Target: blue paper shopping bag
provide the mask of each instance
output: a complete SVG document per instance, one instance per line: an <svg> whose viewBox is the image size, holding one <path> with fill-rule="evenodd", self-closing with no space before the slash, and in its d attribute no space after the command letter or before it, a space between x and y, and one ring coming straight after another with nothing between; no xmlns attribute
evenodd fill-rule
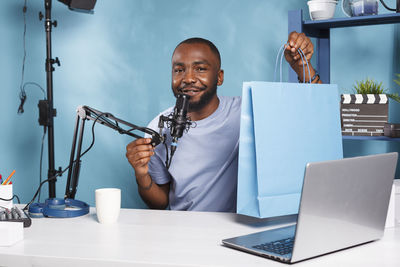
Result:
<svg viewBox="0 0 400 267"><path fill-rule="evenodd" d="M339 98L337 85L329 84L305 84L274 82L243 82L240 134L237 206L237 213L262 218L273 217L298 213L301 191L306 164L310 162L339 159L343 158L339 105Z"/></svg>

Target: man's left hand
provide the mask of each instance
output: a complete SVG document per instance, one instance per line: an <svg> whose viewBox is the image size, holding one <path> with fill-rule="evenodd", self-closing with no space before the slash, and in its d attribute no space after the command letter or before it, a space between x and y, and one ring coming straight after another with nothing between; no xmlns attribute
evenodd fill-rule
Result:
<svg viewBox="0 0 400 267"><path fill-rule="evenodd" d="M309 64L312 78L315 73L315 71L310 64L310 60L314 52L314 47L309 37L308 37L303 33L298 33L294 31L290 33L288 40L288 45L285 50L285 58L290 65L297 74L300 79L303 80L303 61L299 52L298 51L299 47L302 50ZM308 71L306 71L306 81L310 80L309 79ZM304 62L304 66L307 64Z"/></svg>

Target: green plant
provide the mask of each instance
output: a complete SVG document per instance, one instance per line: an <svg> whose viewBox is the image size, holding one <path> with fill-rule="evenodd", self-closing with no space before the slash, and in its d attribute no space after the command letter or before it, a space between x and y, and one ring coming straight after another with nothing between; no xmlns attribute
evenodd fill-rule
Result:
<svg viewBox="0 0 400 267"><path fill-rule="evenodd" d="M399 78L395 80L393 81L400 86L400 74L396 74L396 76Z"/></svg>
<svg viewBox="0 0 400 267"><path fill-rule="evenodd" d="M387 93L387 89L383 88L382 83L382 82L378 84L378 83L371 79L367 78L366 80L360 81L356 81L356 83L353 87L356 93L359 94L385 94L390 98L400 103L400 97L397 93L393 94ZM397 83L400 85L400 81L394 81ZM399 78L400 80L400 74L399 76L398 74Z"/></svg>

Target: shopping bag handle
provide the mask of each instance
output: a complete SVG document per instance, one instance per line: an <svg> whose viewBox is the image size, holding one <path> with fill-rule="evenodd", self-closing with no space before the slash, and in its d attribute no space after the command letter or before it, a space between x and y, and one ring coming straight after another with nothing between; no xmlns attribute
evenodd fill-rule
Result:
<svg viewBox="0 0 400 267"><path fill-rule="evenodd" d="M279 55L280 57L280 82L282 82L282 68L284 52L286 48L288 45L286 42L285 44L281 46L279 50L277 55L276 60L274 75L274 83L276 80L276 75L279 59ZM310 78L311 76L309 65L305 55L300 47L297 50L299 53L302 60L303 70L303 83L305 83L305 66L304 61L306 64L309 76ZM311 85L311 78L309 82Z"/></svg>

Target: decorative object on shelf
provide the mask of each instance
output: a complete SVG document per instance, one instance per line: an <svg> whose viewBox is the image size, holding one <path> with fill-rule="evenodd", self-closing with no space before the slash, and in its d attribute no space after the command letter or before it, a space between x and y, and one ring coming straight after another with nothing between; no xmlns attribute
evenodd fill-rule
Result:
<svg viewBox="0 0 400 267"><path fill-rule="evenodd" d="M357 94L385 94L391 99L400 103L400 96L396 93L392 94L387 92L387 89L383 88L382 83L382 82L378 84L378 83L371 79L368 78L364 81L359 82L357 81L353 88ZM400 81L394 80L394 81L400 85ZM400 80L400 76L398 73L397 75Z"/></svg>
<svg viewBox="0 0 400 267"><path fill-rule="evenodd" d="M324 20L333 18L338 0L311 0L307 2L309 9L310 18L313 20Z"/></svg>
<svg viewBox="0 0 400 267"><path fill-rule="evenodd" d="M342 135L363 136L380 136L384 135L384 126L388 121L388 97L393 94L386 94L386 90L382 88L382 83L379 84L372 80L367 78L365 81L357 82L354 88L356 94L343 94L341 101L341 113Z"/></svg>
<svg viewBox="0 0 400 267"><path fill-rule="evenodd" d="M351 6L350 2L353 0L342 0L341 9L342 7L342 12L348 17L352 17L352 13Z"/></svg>
<svg viewBox="0 0 400 267"><path fill-rule="evenodd" d="M342 3L342 10L344 14L348 17L360 16L373 15L377 15L378 13L378 1L376 0L343 0Z"/></svg>
<svg viewBox="0 0 400 267"><path fill-rule="evenodd" d="M353 0L351 3L352 16L360 16L373 15L377 15L378 13L378 4L377 0Z"/></svg>
<svg viewBox="0 0 400 267"><path fill-rule="evenodd" d="M384 133L384 124L388 122L388 100L385 94L342 94L341 98L341 115L342 135L361 136L382 136Z"/></svg>

